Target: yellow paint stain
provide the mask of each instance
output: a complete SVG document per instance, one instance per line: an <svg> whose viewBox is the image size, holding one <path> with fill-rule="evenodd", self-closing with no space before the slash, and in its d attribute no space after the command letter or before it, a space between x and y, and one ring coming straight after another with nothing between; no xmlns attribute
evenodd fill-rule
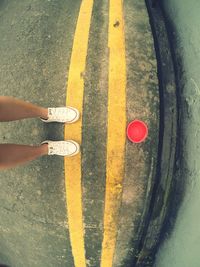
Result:
<svg viewBox="0 0 200 267"><path fill-rule="evenodd" d="M73 157L65 157L64 160L65 174L66 196L69 228L72 251L75 267L86 267L84 237L82 202L81 172L81 171L81 153ZM93 6L93 0L83 0L81 6L77 23L74 39L69 72L67 88L66 105L75 107L82 113L84 89L84 74L86 63L86 59L88 47L88 42L90 25ZM82 115L79 121L70 125L65 125L65 130L64 134L65 140L74 140L81 144L82 136Z"/></svg>
<svg viewBox="0 0 200 267"><path fill-rule="evenodd" d="M109 36L108 45L110 50L109 57L109 80L108 103L108 123L107 146L107 160L106 183L105 210L104 211L104 234L102 248L101 263L101 267L112 267L117 235L119 215L119 211L121 203L122 193L122 185L124 174L124 159L126 136L126 71L125 48L124 26L123 15L123 4L122 0L110 0L109 21Z"/></svg>

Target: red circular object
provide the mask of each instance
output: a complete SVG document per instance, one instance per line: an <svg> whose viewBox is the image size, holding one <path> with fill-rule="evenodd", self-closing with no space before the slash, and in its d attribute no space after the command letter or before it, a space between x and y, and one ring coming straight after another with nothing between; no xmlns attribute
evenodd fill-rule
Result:
<svg viewBox="0 0 200 267"><path fill-rule="evenodd" d="M130 122L127 128L127 135L130 141L135 142L133 143L138 143L143 142L146 138L148 134L148 128L146 124L142 121L138 120L133 120L135 121Z"/></svg>

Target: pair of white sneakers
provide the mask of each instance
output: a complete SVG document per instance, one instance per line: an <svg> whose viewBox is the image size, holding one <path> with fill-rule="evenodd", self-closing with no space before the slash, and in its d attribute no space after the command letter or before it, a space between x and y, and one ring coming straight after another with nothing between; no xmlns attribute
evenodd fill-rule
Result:
<svg viewBox="0 0 200 267"><path fill-rule="evenodd" d="M48 119L40 118L42 121L47 123L51 122L72 123L76 122L79 119L80 115L79 111L75 108L68 106L66 107L65 107L48 108ZM46 140L41 143L42 144L48 143L48 155L55 155L71 157L79 153L80 151L80 147L78 143L72 140L60 141L56 141Z"/></svg>

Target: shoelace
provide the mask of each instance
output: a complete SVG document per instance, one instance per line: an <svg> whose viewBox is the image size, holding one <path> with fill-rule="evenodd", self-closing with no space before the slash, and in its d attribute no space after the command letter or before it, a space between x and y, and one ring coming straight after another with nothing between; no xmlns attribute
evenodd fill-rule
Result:
<svg viewBox="0 0 200 267"><path fill-rule="evenodd" d="M68 117L69 113L69 112L68 108L64 110L53 108L49 108L49 118L52 119L50 118L58 119L61 117L59 116Z"/></svg>
<svg viewBox="0 0 200 267"><path fill-rule="evenodd" d="M69 143L68 142L66 143L62 142L64 143L50 143L49 148L50 153L53 154L51 153L56 154L62 154L62 155L67 153L68 155L70 151L68 145L69 147Z"/></svg>

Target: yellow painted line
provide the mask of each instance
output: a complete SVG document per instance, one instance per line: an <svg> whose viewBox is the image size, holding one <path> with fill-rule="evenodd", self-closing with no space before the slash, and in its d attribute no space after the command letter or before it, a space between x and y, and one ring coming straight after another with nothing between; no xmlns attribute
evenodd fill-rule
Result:
<svg viewBox="0 0 200 267"><path fill-rule="evenodd" d="M75 267L86 267L84 237L82 202L81 172L81 171L81 153L78 155L70 158L64 157L65 174L66 196L68 214L68 218L70 237L72 249L72 253L74 258ZM86 59L88 47L89 32L93 5L93 0L83 0L81 6L77 23L74 39L69 72L67 87L66 105L75 107L82 113L84 89L84 74L86 63ZM65 125L65 140L71 139L76 141L81 144L82 136L82 115L79 121L70 125Z"/></svg>
<svg viewBox="0 0 200 267"><path fill-rule="evenodd" d="M108 45L110 50L109 57L109 80L108 103L108 123L107 146L107 160L106 183L105 210L104 211L104 234L102 248L101 263L101 267L113 267L113 259L116 243L118 224L118 220L122 194L122 185L124 174L124 159L126 136L126 71L125 48L124 23L123 16L123 4L122 0L110 0L109 17L109 30Z"/></svg>

